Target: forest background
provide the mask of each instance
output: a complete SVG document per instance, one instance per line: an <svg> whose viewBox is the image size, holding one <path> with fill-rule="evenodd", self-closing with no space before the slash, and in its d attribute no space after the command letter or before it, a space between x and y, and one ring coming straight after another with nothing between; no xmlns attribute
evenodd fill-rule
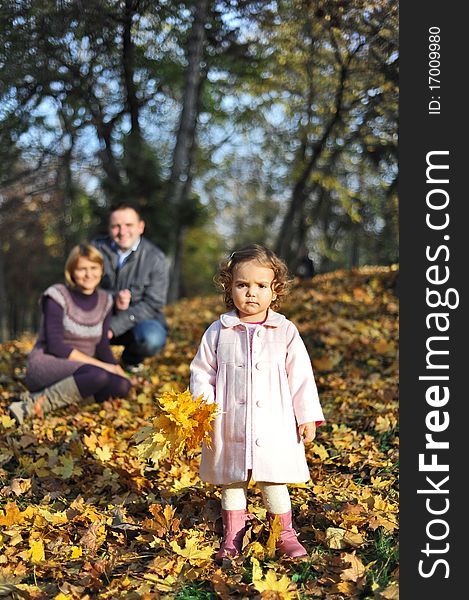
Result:
<svg viewBox="0 0 469 600"><path fill-rule="evenodd" d="M146 223L146 235L160 246L170 258L172 275L169 301L213 292L212 277L221 256L250 241L268 244L282 256L294 274L306 255L313 259L317 273L369 264L389 265L398 262L397 167L398 39L398 5L392 0L149 0L25 0L2 0L0 8L0 341L14 338L25 331L38 329L38 296L47 285L62 279L64 258L72 246L105 230L109 205L118 199L138 202Z"/></svg>

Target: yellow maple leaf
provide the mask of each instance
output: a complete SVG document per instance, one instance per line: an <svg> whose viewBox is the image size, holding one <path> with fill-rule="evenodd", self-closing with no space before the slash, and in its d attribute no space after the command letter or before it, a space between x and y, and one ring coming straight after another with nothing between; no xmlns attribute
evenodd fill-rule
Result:
<svg viewBox="0 0 469 600"><path fill-rule="evenodd" d="M336 584L333 589L339 593L346 595L346 597L351 597L356 595L357 590L357 586L354 582L346 581L341 581Z"/></svg>
<svg viewBox="0 0 469 600"><path fill-rule="evenodd" d="M266 554L264 545L257 541L253 541L244 548L243 553L248 556L257 560L264 560Z"/></svg>
<svg viewBox="0 0 469 600"><path fill-rule="evenodd" d="M391 487L393 483L393 481L389 479L387 479L383 480L380 476L373 477L372 475L371 480L371 481L373 488L381 489L385 489Z"/></svg>
<svg viewBox="0 0 469 600"><path fill-rule="evenodd" d="M382 511L387 513L391 511L392 509L392 503L389 502L384 498L378 495L373 495L373 509L376 511Z"/></svg>
<svg viewBox="0 0 469 600"><path fill-rule="evenodd" d="M267 555L272 558L275 556L276 546L277 542L280 538L280 535L282 528L278 515L274 515L276 516L270 522L270 530L268 539L266 545Z"/></svg>
<svg viewBox="0 0 469 600"><path fill-rule="evenodd" d="M21 512L17 506L15 502L10 502L5 505L5 510L0 512L0 525L8 527L19 524L24 520L24 516Z"/></svg>
<svg viewBox="0 0 469 600"><path fill-rule="evenodd" d="M323 445L321 444L314 443L311 448L311 451L316 455L323 461L329 458L328 452L327 451Z"/></svg>
<svg viewBox="0 0 469 600"><path fill-rule="evenodd" d="M0 424L4 429L8 429L12 428L16 426L16 421L8 415L1 415L0 418Z"/></svg>
<svg viewBox="0 0 469 600"><path fill-rule="evenodd" d="M263 573L263 572L258 559L253 556L251 557L252 571L252 582L260 581L262 579Z"/></svg>
<svg viewBox="0 0 469 600"><path fill-rule="evenodd" d="M210 445L210 433L212 429L212 422L218 412L217 404L207 404L201 395L195 399L187 388L183 393L170 388L157 399L157 416L152 419L151 424L140 428L133 436L137 446L137 452L140 458L149 459L155 464L164 459L170 459L183 454L191 455L203 443Z"/></svg>
<svg viewBox="0 0 469 600"><path fill-rule="evenodd" d="M181 548L178 543L174 540L170 542L170 546L176 554L182 557L192 565L197 566L211 558L213 551L212 547L200 548L199 540L194 536L188 538L184 548Z"/></svg>
<svg viewBox="0 0 469 600"><path fill-rule="evenodd" d="M380 516L377 517L377 526L382 526L387 531L391 531L391 532L398 527L396 520L396 518L392 515L388 515L388 518L387 518Z"/></svg>
<svg viewBox="0 0 469 600"><path fill-rule="evenodd" d="M155 431L154 425L143 427L134 434L134 438L136 442L137 452L138 456L143 459L148 459L156 465L158 465L159 461L169 457L169 443L166 437L158 431Z"/></svg>
<svg viewBox="0 0 469 600"><path fill-rule="evenodd" d="M382 416L381 415L376 418L375 426L375 430L379 433L384 433L389 431L395 427L397 422L395 417L390 414Z"/></svg>
<svg viewBox="0 0 469 600"><path fill-rule="evenodd" d="M395 345L393 341L388 341L384 339L381 339L374 343L374 348L377 353L382 354L393 354L395 351Z"/></svg>
<svg viewBox="0 0 469 600"><path fill-rule="evenodd" d="M102 448L98 447L96 448L95 452L98 457L102 462L106 462L110 460L112 456L112 452L110 446L106 444L104 444Z"/></svg>
<svg viewBox="0 0 469 600"><path fill-rule="evenodd" d="M285 575L282 575L278 580L274 570L269 570L263 579L259 579L253 580L254 587L257 591L261 592L261 596L270 596L270 594L264 594L264 592L276 592L276 597L283 600L297 599L296 585Z"/></svg>
<svg viewBox="0 0 469 600"><path fill-rule="evenodd" d="M134 433L133 438L137 444L137 448L139 447L138 445L145 441L153 434L154 430L154 426L152 425L146 425L146 426L139 428L135 434Z"/></svg>
<svg viewBox="0 0 469 600"><path fill-rule="evenodd" d="M35 540L31 538L30 542L30 559L33 564L38 564L45 561L45 554L43 542L41 539Z"/></svg>
<svg viewBox="0 0 469 600"><path fill-rule="evenodd" d="M177 479L175 479L171 489L177 492L185 488L193 486L196 480L195 474L188 471L184 473Z"/></svg>
<svg viewBox="0 0 469 600"><path fill-rule="evenodd" d="M169 526L174 519L175 517L176 509L171 506L168 503L164 508L163 513L165 518L168 525Z"/></svg>
<svg viewBox="0 0 469 600"><path fill-rule="evenodd" d="M81 514L77 519L84 521L84 520L88 520L93 523L97 521L102 521L102 516L98 510L94 507L89 505L82 508L83 512Z"/></svg>
<svg viewBox="0 0 469 600"><path fill-rule="evenodd" d="M93 431L89 436L85 434L83 437L83 441L86 446L91 452L95 452L98 442L98 441L97 437Z"/></svg>
<svg viewBox="0 0 469 600"><path fill-rule="evenodd" d="M70 559L72 560L76 559L81 558L81 557L83 553L82 548L78 546L73 546L71 549L70 555Z"/></svg>

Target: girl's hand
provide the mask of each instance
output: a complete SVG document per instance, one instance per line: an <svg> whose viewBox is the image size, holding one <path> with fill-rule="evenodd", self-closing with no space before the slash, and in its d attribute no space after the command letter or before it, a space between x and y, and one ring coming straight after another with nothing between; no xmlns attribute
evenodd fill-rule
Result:
<svg viewBox="0 0 469 600"><path fill-rule="evenodd" d="M300 440L303 439L304 443L308 443L312 442L315 438L316 434L316 426L315 422L308 422L298 426L298 433Z"/></svg>

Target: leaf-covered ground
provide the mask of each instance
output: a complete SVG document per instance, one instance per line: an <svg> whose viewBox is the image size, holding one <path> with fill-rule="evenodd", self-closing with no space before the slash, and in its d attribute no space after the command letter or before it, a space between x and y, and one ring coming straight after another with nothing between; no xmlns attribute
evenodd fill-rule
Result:
<svg viewBox="0 0 469 600"><path fill-rule="evenodd" d="M296 527L310 555L303 563L271 555L265 513L257 489L251 488L249 509L255 515L247 535L244 555L229 566L219 567L212 561L221 533L219 490L198 479L198 455L153 465L139 460L133 434L155 416L155 399L169 389L187 389L190 363L204 329L224 310L218 296L182 301L166 310L172 334L162 355L146 362L145 372L137 378L131 397L62 411L18 428L8 416L6 406L23 388L25 356L32 346L29 338L0 345L0 597L73 599L250 598L394 599L398 597L398 301L396 295L397 268L368 267L353 271L334 272L297 284L281 311L297 324L312 357L322 405L327 419L307 453L312 479L306 486L290 487Z"/></svg>

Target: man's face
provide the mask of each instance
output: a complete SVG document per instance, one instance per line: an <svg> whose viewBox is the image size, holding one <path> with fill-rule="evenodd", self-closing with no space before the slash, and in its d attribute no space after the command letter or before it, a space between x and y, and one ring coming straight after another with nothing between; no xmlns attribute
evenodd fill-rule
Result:
<svg viewBox="0 0 469 600"><path fill-rule="evenodd" d="M139 237L143 234L145 223L131 207L114 211L110 216L109 228L110 236L121 250L125 251L131 249Z"/></svg>

